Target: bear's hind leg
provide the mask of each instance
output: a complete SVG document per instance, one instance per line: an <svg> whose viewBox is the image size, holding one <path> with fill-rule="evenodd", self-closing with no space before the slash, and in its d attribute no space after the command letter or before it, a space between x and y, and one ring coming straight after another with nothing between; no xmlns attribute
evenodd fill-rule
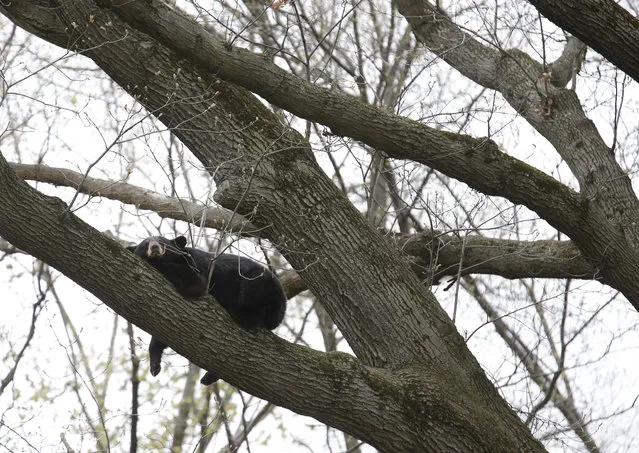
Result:
<svg viewBox="0 0 639 453"><path fill-rule="evenodd" d="M157 376L161 369L161 359L163 351L167 346L159 341L152 337L149 345L150 367L150 371L153 376Z"/></svg>

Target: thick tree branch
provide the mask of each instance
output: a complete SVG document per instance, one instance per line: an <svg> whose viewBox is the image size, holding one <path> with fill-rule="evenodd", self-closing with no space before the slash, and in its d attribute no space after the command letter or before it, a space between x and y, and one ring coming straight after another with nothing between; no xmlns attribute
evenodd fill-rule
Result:
<svg viewBox="0 0 639 453"><path fill-rule="evenodd" d="M639 46L639 20L613 0L528 0L541 14L560 27L576 36L634 79L639 82L639 55L636 50Z"/></svg>
<svg viewBox="0 0 639 453"><path fill-rule="evenodd" d="M396 238L398 246L411 260L414 269L423 280L432 280L436 282L443 276L457 276L460 262L464 264L460 275L486 274L497 275L510 279L525 278L561 278L600 279L598 269L582 257L576 246L570 241L554 241L550 240L530 241L520 241L489 238L475 235L462 237L456 235L437 232L425 232L412 235L401 235Z"/></svg>

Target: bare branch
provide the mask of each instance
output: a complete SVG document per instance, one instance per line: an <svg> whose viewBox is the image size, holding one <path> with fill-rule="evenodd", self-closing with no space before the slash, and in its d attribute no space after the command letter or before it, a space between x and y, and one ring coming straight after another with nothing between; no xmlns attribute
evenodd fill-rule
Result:
<svg viewBox="0 0 639 453"><path fill-rule="evenodd" d="M199 367L190 362L186 375L186 379L183 380L184 384L182 395L178 404L178 411L174 419L173 439L172 440L170 450L173 453L179 453L184 450L184 439L186 431L188 425L189 415L195 403L195 385L200 371Z"/></svg>
<svg viewBox="0 0 639 453"><path fill-rule="evenodd" d="M42 303L46 296L46 292L42 292L34 303L32 309L31 324L24 343L22 347L15 357L13 365L5 376L0 382L0 396L13 380L19 364L33 337L35 333L36 322L42 309Z"/></svg>
<svg viewBox="0 0 639 453"><path fill-rule="evenodd" d="M549 65L551 74L550 82L555 86L560 87L565 87L569 82L573 82L571 89L574 89L575 78L580 69L586 54L586 45L578 39L573 36L568 39L561 56Z"/></svg>
<svg viewBox="0 0 639 453"><path fill-rule="evenodd" d="M575 406L573 399L565 396L558 388L554 387L542 362L532 349L527 347L525 342L517 333L512 330L479 289L476 280L469 276L462 278L462 285L475 299L491 321L496 331L510 349L526 368L528 374L546 396L562 414L568 422L569 427L578 435L590 453L599 453L599 448L587 428L588 423L580 412Z"/></svg>
<svg viewBox="0 0 639 453"><path fill-rule="evenodd" d="M140 360L137 355L132 323L127 322L127 334L129 339L129 343L131 363L131 413L130 436L130 444L129 453L137 453L138 426L139 412L139 385L140 381L139 376L139 368Z"/></svg>
<svg viewBox="0 0 639 453"><path fill-rule="evenodd" d="M35 180L61 186L71 187L92 197L97 196L111 199L134 205L139 209L152 210L162 217L180 220L220 230L234 232L240 232L246 236L255 233L257 229L241 216L217 205L213 206L204 206L195 202L173 197L169 197L156 192L123 182L98 179L86 176L69 169L16 163L10 163L12 168L22 179Z"/></svg>

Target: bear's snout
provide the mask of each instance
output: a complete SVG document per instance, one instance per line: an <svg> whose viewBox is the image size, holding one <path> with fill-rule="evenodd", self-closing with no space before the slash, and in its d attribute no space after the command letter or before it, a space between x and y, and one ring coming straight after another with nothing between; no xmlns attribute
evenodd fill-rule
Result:
<svg viewBox="0 0 639 453"><path fill-rule="evenodd" d="M165 246L159 242L157 241L149 241L149 243L147 251L147 256L149 257L160 256L164 255L165 251Z"/></svg>

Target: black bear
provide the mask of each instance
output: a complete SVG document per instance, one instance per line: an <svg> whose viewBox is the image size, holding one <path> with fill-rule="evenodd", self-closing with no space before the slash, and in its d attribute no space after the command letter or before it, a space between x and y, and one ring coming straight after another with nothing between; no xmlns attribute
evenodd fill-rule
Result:
<svg viewBox="0 0 639 453"><path fill-rule="evenodd" d="M131 251L149 263L174 285L179 294L187 298L197 298L210 294L228 311L235 322L241 326L249 329L260 328L275 329L283 320L287 299L281 284L278 279L271 271L255 261L248 258L224 253L217 255L186 246L187 241L184 236L179 236L172 240L161 237L149 237L136 246L126 247ZM160 372L162 352L167 346L152 337L149 347L151 375L155 376ZM201 380L201 384L208 385L219 379L212 373L208 371Z"/></svg>

